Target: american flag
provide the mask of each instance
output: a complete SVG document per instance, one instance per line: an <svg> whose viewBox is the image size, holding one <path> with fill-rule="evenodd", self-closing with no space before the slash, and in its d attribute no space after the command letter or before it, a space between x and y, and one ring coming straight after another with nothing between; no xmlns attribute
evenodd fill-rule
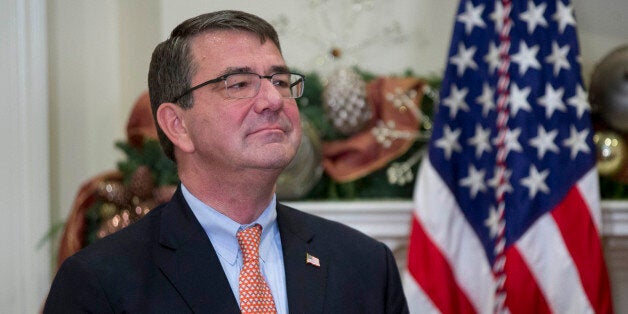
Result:
<svg viewBox="0 0 628 314"><path fill-rule="evenodd" d="M609 283L599 234L601 219L598 184L589 107L581 76L574 10L571 4L563 0L494 1L462 0L456 16L454 30L429 147L429 157L424 159L420 168L414 195L415 202L405 287L412 313L612 313Z"/></svg>

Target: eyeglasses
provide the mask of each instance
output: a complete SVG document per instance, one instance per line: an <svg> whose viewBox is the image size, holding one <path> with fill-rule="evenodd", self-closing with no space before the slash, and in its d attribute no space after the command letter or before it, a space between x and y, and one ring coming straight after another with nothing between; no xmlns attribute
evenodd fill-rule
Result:
<svg viewBox="0 0 628 314"><path fill-rule="evenodd" d="M297 73L276 73L268 76L264 76L254 73L231 73L206 81L188 89L173 100L174 104L182 97L191 92L204 86L222 81L224 81L225 85L226 94L228 98L239 99L255 97L259 92L262 78L269 79L272 84L277 90L283 98L300 98L303 94L305 77Z"/></svg>

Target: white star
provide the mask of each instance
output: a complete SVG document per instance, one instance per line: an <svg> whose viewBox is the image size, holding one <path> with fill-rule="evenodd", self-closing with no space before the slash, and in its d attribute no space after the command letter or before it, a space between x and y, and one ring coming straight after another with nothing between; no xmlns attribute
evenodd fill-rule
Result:
<svg viewBox="0 0 628 314"><path fill-rule="evenodd" d="M546 3L541 3L537 8L533 1L528 1L528 8L526 12L519 15L520 19L526 22L528 27L528 31L531 35L533 33L537 25L541 25L542 26L547 27L547 22L543 16L547 5Z"/></svg>
<svg viewBox="0 0 628 314"><path fill-rule="evenodd" d="M501 2L496 2L495 8L493 12L489 15L491 20L493 20L495 25L495 29L498 34L502 29L504 24L504 19L506 15L504 8Z"/></svg>
<svg viewBox="0 0 628 314"><path fill-rule="evenodd" d="M459 128L454 131L453 132L447 124L444 128L444 132L443 136L435 142L435 146L443 149L446 159L448 160L451 158L452 152L461 152L462 148L458 142L458 138L462 132Z"/></svg>
<svg viewBox="0 0 628 314"><path fill-rule="evenodd" d="M570 154L571 159L575 159L579 152L581 151L585 153L590 153L590 148L587 143L586 140L589 134L589 129L584 129L580 132L572 125L570 128L570 137L563 141L563 145L571 149L571 156Z"/></svg>
<svg viewBox="0 0 628 314"><path fill-rule="evenodd" d="M552 53L546 57L546 62L553 64L554 75L557 76L561 69L561 68L565 68L566 70L570 69L570 65L567 59L567 55L569 52L570 47L567 45L560 47L558 46L557 42L553 41L552 44Z"/></svg>
<svg viewBox="0 0 628 314"><path fill-rule="evenodd" d="M460 180L459 182L461 186L470 188L470 194L471 198L475 198L478 192L486 192L486 185L484 184L485 170L478 171L475 166L471 164L468 169L468 176Z"/></svg>
<svg viewBox="0 0 628 314"><path fill-rule="evenodd" d="M503 143L505 151L505 158L507 158L508 154L512 151L518 152L522 152L522 147L519 142L518 138L521 133L521 127L514 130L510 129L506 130L503 139L504 143ZM499 135L493 139L493 145L499 146L500 142L500 135Z"/></svg>
<svg viewBox="0 0 628 314"><path fill-rule="evenodd" d="M534 147L537 148L539 161L544 157L544 156L547 151L550 151L558 154L560 151L559 147L554 143L555 139L558 134L558 130L554 130L548 133L541 124L540 126L539 124L538 129L537 137L533 138L529 141L529 144Z"/></svg>
<svg viewBox="0 0 628 314"><path fill-rule="evenodd" d="M542 68L536 57L540 47L537 45L530 47L529 48L524 41L520 41L520 48L518 53L512 56L513 61L519 64L519 69L520 75L524 75L529 68L538 69Z"/></svg>
<svg viewBox="0 0 628 314"><path fill-rule="evenodd" d="M469 108L465 100L465 98L468 93L468 88L464 88L461 90L458 89L456 85L452 85L450 94L447 98L442 101L443 105L450 107L450 118L454 119L456 116L459 110L465 111L469 112Z"/></svg>
<svg viewBox="0 0 628 314"><path fill-rule="evenodd" d="M496 197L503 193L512 192L513 188L510 182L510 178L512 174L512 171L505 168L496 167L494 172L494 176L488 181L488 185L496 190ZM500 180L503 180L503 182L500 186ZM503 172L500 176L501 170Z"/></svg>
<svg viewBox="0 0 628 314"><path fill-rule="evenodd" d="M493 206L491 206L489 212L489 216L485 219L484 224L485 226L489 228L490 235L493 239L494 238L499 234L500 228L503 223L501 223L501 217L503 213L503 208L505 207L501 207L502 210L498 210Z"/></svg>
<svg viewBox="0 0 628 314"><path fill-rule="evenodd" d="M475 133L473 137L469 138L467 144L475 146L476 152L476 158L480 158L484 151L490 152L492 150L492 146L490 144L489 138L491 133L490 129L483 129L480 124L476 124Z"/></svg>
<svg viewBox="0 0 628 314"><path fill-rule="evenodd" d="M484 61L488 64L490 73L494 73L495 71L499 66L500 65L499 48L491 41L489 44L489 49L488 53L483 57Z"/></svg>
<svg viewBox="0 0 628 314"><path fill-rule="evenodd" d="M458 76L462 76L467 67L474 69L474 70L478 68L476 63L473 59L473 55L474 55L478 47L472 46L467 49L463 43L459 43L458 49L458 53L450 58L451 63L457 66L457 70Z"/></svg>
<svg viewBox="0 0 628 314"><path fill-rule="evenodd" d="M475 8L471 2L466 2L465 12L461 14L457 17L457 20L465 24L465 33L470 34L472 30L475 26L482 28L486 26L481 16L484 9L484 5L479 5Z"/></svg>
<svg viewBox="0 0 628 314"><path fill-rule="evenodd" d="M578 118L582 118L583 115L585 111L589 111L590 110L590 106L587 99L588 97L586 91L582 88L583 87L579 84L576 89L576 94L572 97L568 99L568 104L575 107L577 111L577 114Z"/></svg>
<svg viewBox="0 0 628 314"><path fill-rule="evenodd" d="M484 82L483 86L483 90L481 95L476 98L476 102L482 105L482 114L485 118L487 116L489 112L495 108L494 96L494 92L490 85Z"/></svg>
<svg viewBox="0 0 628 314"><path fill-rule="evenodd" d="M512 117L515 117L519 110L523 110L529 112L531 112L532 109L527 99L531 91L531 87L526 87L521 89L515 84L511 85L509 102L510 104L510 113Z"/></svg>
<svg viewBox="0 0 628 314"><path fill-rule="evenodd" d="M549 174L549 170L545 170L539 173L535 165L531 164L528 177L521 179L520 183L529 189L529 195L530 199L533 199L539 191L544 193L549 194L550 190L548 186L546 185L545 181Z"/></svg>
<svg viewBox="0 0 628 314"><path fill-rule="evenodd" d="M563 95L565 90L562 87L555 90L550 83L546 83L545 94L538 99L538 103L545 107L546 111L546 118L550 119L556 109L557 110L564 112L568 111L566 107L562 100Z"/></svg>
<svg viewBox="0 0 628 314"><path fill-rule="evenodd" d="M563 33L567 26L568 25L575 26L576 22L573 13L573 8L571 5L565 6L561 1L557 1L557 8L556 12L552 17L559 25L560 32Z"/></svg>

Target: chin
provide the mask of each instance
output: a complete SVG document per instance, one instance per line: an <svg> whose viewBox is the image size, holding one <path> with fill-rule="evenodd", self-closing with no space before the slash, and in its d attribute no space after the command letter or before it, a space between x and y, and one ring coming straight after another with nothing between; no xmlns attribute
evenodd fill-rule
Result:
<svg viewBox="0 0 628 314"><path fill-rule="evenodd" d="M283 170L290 162L294 156L293 154L278 153L278 150L273 151L259 152L251 157L249 160L249 165L256 165L252 167L261 169L276 170Z"/></svg>

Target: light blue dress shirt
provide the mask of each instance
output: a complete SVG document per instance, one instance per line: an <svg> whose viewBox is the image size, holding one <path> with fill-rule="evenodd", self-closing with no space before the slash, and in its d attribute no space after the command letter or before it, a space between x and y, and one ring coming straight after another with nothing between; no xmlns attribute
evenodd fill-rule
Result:
<svg viewBox="0 0 628 314"><path fill-rule="evenodd" d="M240 299L239 292L239 273L243 263L243 257L236 236L237 232L254 224L262 225L262 233L259 251L260 255L260 265L261 271L269 286L277 309L277 313L288 313L284 265L279 231L276 219L277 215L276 208L276 195L257 220L247 225L241 225L201 201L189 192L182 183L183 196L208 236L214 248L238 303Z"/></svg>

